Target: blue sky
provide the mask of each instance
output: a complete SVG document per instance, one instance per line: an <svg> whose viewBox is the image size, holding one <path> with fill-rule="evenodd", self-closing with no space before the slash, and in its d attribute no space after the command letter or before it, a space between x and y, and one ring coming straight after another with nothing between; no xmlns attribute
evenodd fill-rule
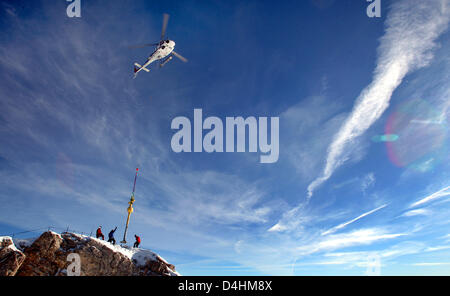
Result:
<svg viewBox="0 0 450 296"><path fill-rule="evenodd" d="M122 236L135 168L140 167L136 190L136 200L128 234L141 233L143 247L154 249L186 275L365 275L372 258L379 258L381 275L450 275L450 170L448 122L450 118L450 45L448 0L382 1L382 18L369 18L366 14L367 2L355 0L265 1L82 1L82 18L67 18L65 1L42 1L2 1L0 5L0 229L3 234L52 226L90 232L102 225L104 229L118 227L117 238ZM280 117L280 155L277 163L261 165L258 153L174 153L171 148L171 120L179 115L193 119L194 108L202 108L204 117L251 116ZM129 45L159 41L163 13L170 13L168 37L176 41L176 51L190 60L185 64L175 59L160 70L156 67L132 80L133 62L144 62L152 48L129 50ZM397 135L392 142L381 141L383 135Z"/></svg>

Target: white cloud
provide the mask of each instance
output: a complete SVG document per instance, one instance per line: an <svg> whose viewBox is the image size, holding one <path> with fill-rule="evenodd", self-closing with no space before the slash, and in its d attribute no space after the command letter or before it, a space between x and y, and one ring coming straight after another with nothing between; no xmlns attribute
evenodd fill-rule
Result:
<svg viewBox="0 0 450 296"><path fill-rule="evenodd" d="M425 209L416 209L414 210L408 211L403 214L402 216L410 217L413 216L423 215L427 215L431 213L429 210Z"/></svg>
<svg viewBox="0 0 450 296"><path fill-rule="evenodd" d="M376 228L367 228L346 233L334 235L331 235L310 245L302 246L297 248L297 251L299 251L300 255L305 255L315 253L315 252L333 250L348 247L360 245L368 245L373 243L377 241L396 238L407 234L399 233L387 233L384 229Z"/></svg>
<svg viewBox="0 0 450 296"><path fill-rule="evenodd" d="M388 108L391 97L396 88L400 85L404 77L410 72L418 68L426 66L433 57L430 51L435 47L435 40L446 30L449 20L449 11L442 8L443 1L435 0L431 1L409 0L402 0L394 4L387 20L386 34L382 37L377 65L372 83L360 93L352 112L346 120L329 147L325 167L321 175L308 185L308 199L312 196L316 188L329 179L335 170L348 160L348 151L355 142L384 112Z"/></svg>
<svg viewBox="0 0 450 296"><path fill-rule="evenodd" d="M282 225L278 223L279 224L276 224L269 229L268 231L271 232L283 231L287 229L287 227Z"/></svg>
<svg viewBox="0 0 450 296"><path fill-rule="evenodd" d="M374 173L368 173L363 179L361 185L361 190L364 192L366 192L367 189L375 184L376 181Z"/></svg>
<svg viewBox="0 0 450 296"><path fill-rule="evenodd" d="M268 230L270 232L281 232L295 229L298 233L302 231L306 223L310 222L314 217L307 212L306 207L306 203L305 203L288 211L284 213L282 219Z"/></svg>
<svg viewBox="0 0 450 296"><path fill-rule="evenodd" d="M427 196L416 202L412 204L411 204L410 208L422 205L436 199L450 195L450 186L448 186L432 194Z"/></svg>
<svg viewBox="0 0 450 296"><path fill-rule="evenodd" d="M424 262L420 263L414 263L410 265L417 266L435 266L450 265L450 262Z"/></svg>
<svg viewBox="0 0 450 296"><path fill-rule="evenodd" d="M387 206L387 204L386 204L363 214L351 220L344 223L338 225L322 233L322 236L330 234L342 229L348 225L357 221L379 210Z"/></svg>
<svg viewBox="0 0 450 296"><path fill-rule="evenodd" d="M429 247L424 250L426 252L432 252L444 250L450 249L450 246L446 245L445 246L441 246Z"/></svg>
<svg viewBox="0 0 450 296"><path fill-rule="evenodd" d="M404 242L385 249L380 250L362 251L336 252L328 252L319 257L320 259L316 261L309 262L295 263L296 266L333 265L344 265L348 268L358 267L362 268L371 266L373 258L379 258L381 265L387 266L391 260L401 256L417 254L424 250L424 246L422 243L414 242Z"/></svg>
<svg viewBox="0 0 450 296"><path fill-rule="evenodd" d="M341 125L347 115L339 112L342 107L337 101L330 99L323 95L309 97L290 107L280 114L284 123L283 136L284 148L283 150L289 163L289 166L293 166L300 178L306 182L310 182L314 176L320 172L323 161L321 155L325 155L328 143L332 140L332 136L337 132L337 128Z"/></svg>

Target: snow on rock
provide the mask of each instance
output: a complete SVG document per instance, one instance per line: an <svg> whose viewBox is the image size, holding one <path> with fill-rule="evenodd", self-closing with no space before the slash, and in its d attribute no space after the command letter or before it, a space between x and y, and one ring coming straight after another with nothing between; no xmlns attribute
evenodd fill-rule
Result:
<svg viewBox="0 0 450 296"><path fill-rule="evenodd" d="M128 246L114 245L104 240L83 235L74 233L66 233L63 235L69 235L74 236L82 240L87 241L92 240L115 252L118 252L130 259L136 266L143 267L150 261L157 262L161 262L167 266L167 272L172 275L181 275L175 271L175 267L160 256L152 251L140 248L132 248Z"/></svg>
<svg viewBox="0 0 450 296"><path fill-rule="evenodd" d="M5 248L10 249L12 251L19 251L16 247L14 243L12 238L8 236L2 236L4 237L0 237L0 245L2 249Z"/></svg>
<svg viewBox="0 0 450 296"><path fill-rule="evenodd" d="M15 247L14 243L11 237L0 237L0 276L13 276L15 275L25 259L24 253L19 250Z"/></svg>
<svg viewBox="0 0 450 296"><path fill-rule="evenodd" d="M81 275L94 276L98 275L102 276L115 275L159 275L176 276L181 275L175 271L175 267L162 258L157 254L149 250L133 248L126 246L114 245L106 241L91 237L74 233L67 232L60 234L50 231L46 231L39 237L35 239L20 239L13 240L7 237L0 237L1 246L5 245L4 250L8 246L13 251L21 253L24 258L17 269L14 273L11 272L7 275L15 275L28 276L32 275L45 276L55 275L60 276L66 276L68 267L71 262L67 261L67 256L71 253L76 253L80 256L81 266L80 270ZM14 242L18 245L20 250L15 247ZM0 262L4 259L0 256Z"/></svg>

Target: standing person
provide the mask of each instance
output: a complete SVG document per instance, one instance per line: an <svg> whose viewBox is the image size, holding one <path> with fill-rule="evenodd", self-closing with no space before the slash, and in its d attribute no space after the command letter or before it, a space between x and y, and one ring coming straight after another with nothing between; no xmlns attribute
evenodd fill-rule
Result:
<svg viewBox="0 0 450 296"><path fill-rule="evenodd" d="M133 247L136 248L138 248L141 241L140 237L135 234L135 238L136 240Z"/></svg>
<svg viewBox="0 0 450 296"><path fill-rule="evenodd" d="M110 231L108 235L108 238L109 236L108 242L112 243L114 246L116 242L114 238L114 233L117 229L117 225L115 228L115 229Z"/></svg>
<svg viewBox="0 0 450 296"><path fill-rule="evenodd" d="M102 226L98 226L100 227L98 228L96 234L96 238L97 238L101 237L104 241L104 235L103 235L101 230Z"/></svg>

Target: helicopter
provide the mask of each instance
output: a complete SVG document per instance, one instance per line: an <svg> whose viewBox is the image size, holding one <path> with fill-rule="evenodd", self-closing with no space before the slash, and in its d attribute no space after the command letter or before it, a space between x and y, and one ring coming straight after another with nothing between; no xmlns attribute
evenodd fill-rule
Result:
<svg viewBox="0 0 450 296"><path fill-rule="evenodd" d="M156 48L143 65L137 64L139 63L134 63L134 78L136 78L139 72L143 70L146 72L150 71L147 67L152 63L159 60L160 62L160 67L162 67L174 58L172 57L174 56L186 63L188 60L176 52L174 50L175 46L175 42L172 40L166 39L165 36L166 31L169 18L169 14L164 13L163 18L163 23L160 41L157 43L150 43L129 47L132 48L140 48L150 46L156 46Z"/></svg>

